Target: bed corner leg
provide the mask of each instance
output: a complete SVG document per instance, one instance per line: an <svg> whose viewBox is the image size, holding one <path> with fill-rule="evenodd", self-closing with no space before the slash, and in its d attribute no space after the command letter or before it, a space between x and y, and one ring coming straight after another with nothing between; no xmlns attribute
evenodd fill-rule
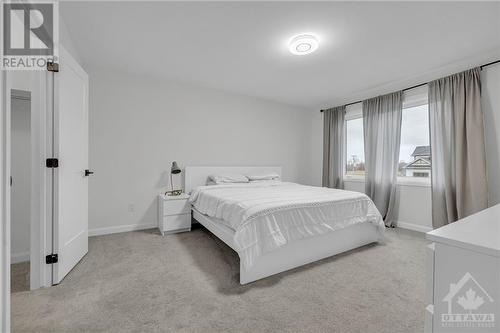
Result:
<svg viewBox="0 0 500 333"><path fill-rule="evenodd" d="M241 263L241 258L240 261L240 270L239 279L240 285L244 285L254 281L257 279L252 279L251 274L251 272L245 270L242 264Z"/></svg>
<svg viewBox="0 0 500 333"><path fill-rule="evenodd" d="M239 281L240 285L244 285L245 284L249 282L246 282L247 278L245 272L241 263L241 259L240 258L240 262L239 277Z"/></svg>

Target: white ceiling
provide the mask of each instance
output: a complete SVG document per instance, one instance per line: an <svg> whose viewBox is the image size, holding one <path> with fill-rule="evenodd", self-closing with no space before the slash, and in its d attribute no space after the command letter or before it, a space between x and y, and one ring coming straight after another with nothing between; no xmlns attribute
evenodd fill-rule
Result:
<svg viewBox="0 0 500 333"><path fill-rule="evenodd" d="M88 66L101 67L192 83L223 90L309 108L325 107L393 85L416 83L427 74L454 64L459 67L474 64L500 56L500 3L444 2L386 2L382 3L310 2L205 2L201 3L157 2L81 2L62 2L60 10L81 59ZM288 52L287 43L291 36L304 32L317 34L320 39L320 47L315 53L305 56L294 56Z"/></svg>

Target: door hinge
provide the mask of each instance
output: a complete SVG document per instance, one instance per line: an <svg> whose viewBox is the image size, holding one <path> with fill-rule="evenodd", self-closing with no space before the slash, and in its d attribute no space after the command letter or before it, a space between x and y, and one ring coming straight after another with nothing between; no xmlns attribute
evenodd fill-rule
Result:
<svg viewBox="0 0 500 333"><path fill-rule="evenodd" d="M50 72L59 72L59 64L54 62L48 61L47 64L47 70Z"/></svg>
<svg viewBox="0 0 500 333"><path fill-rule="evenodd" d="M46 256L46 264L53 264L58 262L58 254L51 254Z"/></svg>
<svg viewBox="0 0 500 333"><path fill-rule="evenodd" d="M47 158L46 161L46 167L49 168L58 168L58 159L56 158Z"/></svg>

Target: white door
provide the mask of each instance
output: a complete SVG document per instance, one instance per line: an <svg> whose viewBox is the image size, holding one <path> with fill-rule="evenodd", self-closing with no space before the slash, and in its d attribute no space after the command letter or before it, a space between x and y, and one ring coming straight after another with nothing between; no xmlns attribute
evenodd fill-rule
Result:
<svg viewBox="0 0 500 333"><path fill-rule="evenodd" d="M53 251L58 255L58 261L53 265L52 284L58 284L85 255L88 251L88 179L85 170L89 168L88 161L88 75L63 47L60 47L59 72L54 74L54 118L53 123L54 141L54 157L58 159L58 167L54 169Z"/></svg>

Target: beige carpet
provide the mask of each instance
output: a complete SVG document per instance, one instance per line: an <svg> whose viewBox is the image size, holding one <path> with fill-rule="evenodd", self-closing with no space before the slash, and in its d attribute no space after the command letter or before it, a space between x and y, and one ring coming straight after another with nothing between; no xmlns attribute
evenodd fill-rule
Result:
<svg viewBox="0 0 500 333"><path fill-rule="evenodd" d="M29 276L30 270L30 262L20 262L22 263L11 264L11 292L14 293L22 291L29 291L30 287L30 280Z"/></svg>
<svg viewBox="0 0 500 333"><path fill-rule="evenodd" d="M388 243L380 245L372 245L318 262L244 286L238 284L238 257L233 251L203 228L198 228L191 232L163 237L155 230L117 234L90 238L89 253L59 286L32 292L19 292L12 294L12 332L343 332L383 333L398 332L422 332L424 316L424 239L422 234L396 229L388 230Z"/></svg>

